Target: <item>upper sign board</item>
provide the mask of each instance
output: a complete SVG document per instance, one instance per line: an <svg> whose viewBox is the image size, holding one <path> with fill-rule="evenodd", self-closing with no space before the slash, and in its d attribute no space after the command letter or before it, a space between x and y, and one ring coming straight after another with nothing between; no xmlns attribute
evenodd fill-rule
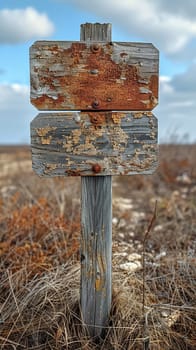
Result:
<svg viewBox="0 0 196 350"><path fill-rule="evenodd" d="M157 49L151 44L142 43L96 42L38 41L33 44L30 49L31 99L32 104L39 110L101 110L111 110L150 111L158 104L158 76L159 54Z"/></svg>

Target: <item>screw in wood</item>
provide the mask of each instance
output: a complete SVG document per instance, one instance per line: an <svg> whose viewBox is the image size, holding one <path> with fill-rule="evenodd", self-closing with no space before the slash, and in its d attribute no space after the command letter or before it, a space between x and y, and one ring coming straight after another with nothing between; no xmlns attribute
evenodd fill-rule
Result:
<svg viewBox="0 0 196 350"><path fill-rule="evenodd" d="M91 46L91 51L94 53L96 53L100 51L100 45L99 44L95 44Z"/></svg>
<svg viewBox="0 0 196 350"><path fill-rule="evenodd" d="M92 106L94 109L98 109L99 107L99 103L96 99L94 102L93 100Z"/></svg>
<svg viewBox="0 0 196 350"><path fill-rule="evenodd" d="M92 166L92 171L95 173L100 173L101 171L101 166L97 163Z"/></svg>

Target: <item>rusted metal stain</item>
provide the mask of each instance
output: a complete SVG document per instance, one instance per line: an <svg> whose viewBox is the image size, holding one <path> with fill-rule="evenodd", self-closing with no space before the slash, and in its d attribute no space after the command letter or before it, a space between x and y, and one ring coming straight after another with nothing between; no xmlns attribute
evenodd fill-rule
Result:
<svg viewBox="0 0 196 350"><path fill-rule="evenodd" d="M101 168L100 164L97 163L92 166L92 171L96 174L100 173L101 172Z"/></svg>
<svg viewBox="0 0 196 350"><path fill-rule="evenodd" d="M117 43L96 43L92 44L84 42L36 42L30 49L31 62L31 101L34 106L41 110L151 110L158 104L158 52L151 44Z"/></svg>
<svg viewBox="0 0 196 350"><path fill-rule="evenodd" d="M157 121L151 112L119 112L69 113L46 113L38 115L31 124L31 136L33 168L39 175L46 176L78 176L91 175L95 176L104 175L126 175L151 173L156 169L158 153L157 140Z"/></svg>

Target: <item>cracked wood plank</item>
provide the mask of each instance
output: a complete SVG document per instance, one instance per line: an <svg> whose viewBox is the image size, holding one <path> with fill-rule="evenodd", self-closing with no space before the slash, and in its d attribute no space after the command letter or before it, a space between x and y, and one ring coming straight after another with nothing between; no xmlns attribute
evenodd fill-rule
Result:
<svg viewBox="0 0 196 350"><path fill-rule="evenodd" d="M157 136L157 120L151 112L84 112L78 113L68 112L66 113L48 113L40 114L31 122L31 137L33 169L39 175L48 177L59 176L78 176L91 175L95 176L110 175L119 175L148 174L153 173L156 168L158 155Z"/></svg>
<svg viewBox="0 0 196 350"><path fill-rule="evenodd" d="M111 306L112 284L111 278L112 262L111 256L112 246L112 176L102 176L97 179L89 176L87 177L82 177L82 190L81 199L82 203L81 218L82 233L81 246L81 306L83 313L83 319L88 328L89 333L93 336L100 335L107 324Z"/></svg>
<svg viewBox="0 0 196 350"><path fill-rule="evenodd" d="M33 44L30 49L30 68L31 90L31 103L40 110L151 110L158 104L158 73L159 55L158 51L152 44L144 43L105 42L88 40L90 41L73 42L65 41L38 41Z"/></svg>
<svg viewBox="0 0 196 350"><path fill-rule="evenodd" d="M82 317L85 324L90 335L94 337L100 337L103 333L104 329L108 323L111 306L112 294L112 176L92 176L83 176L81 179L81 259L81 290L80 297ZM88 40L111 41L111 24L90 24L81 25L80 40ZM101 127L101 121L104 116L96 118L93 113L90 120L96 127L96 129ZM93 172L97 174L100 170L100 166L97 162L92 168Z"/></svg>

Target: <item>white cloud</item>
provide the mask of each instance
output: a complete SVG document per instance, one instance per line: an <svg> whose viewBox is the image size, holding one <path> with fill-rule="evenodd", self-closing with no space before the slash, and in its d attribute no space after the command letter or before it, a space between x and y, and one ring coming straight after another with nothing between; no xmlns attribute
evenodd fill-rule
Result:
<svg viewBox="0 0 196 350"><path fill-rule="evenodd" d="M38 37L44 37L48 36L52 34L54 30L54 26L52 22L48 18L46 14L37 12L34 8L30 7L25 8L27 9L4 9L0 10L0 43L17 43L24 42L33 38Z"/></svg>
<svg viewBox="0 0 196 350"><path fill-rule="evenodd" d="M155 113L159 120L159 130L160 140L163 141L168 140L175 130L179 136L179 140L183 138L181 137L185 134L189 135L191 141L196 143L196 120L195 116L196 104L196 86L192 84L187 87L187 81L188 77L194 76L194 72L196 69L196 64L189 67L186 72L176 75L173 77L160 77L160 100L159 106L155 109Z"/></svg>
<svg viewBox="0 0 196 350"><path fill-rule="evenodd" d="M1 124L0 133L0 144L6 143L8 144L21 143L25 142L26 143L30 143L30 122L35 116L37 112L31 105L29 101L29 87L25 85L15 84L0 84L0 126Z"/></svg>
<svg viewBox="0 0 196 350"><path fill-rule="evenodd" d="M173 84L175 88L179 91L186 93L184 94L192 93L194 90L195 96L195 100L196 98L196 62L194 62L188 67L187 71L182 74L178 74L173 77Z"/></svg>
<svg viewBox="0 0 196 350"><path fill-rule="evenodd" d="M13 110L17 110L20 105L21 107L21 101L24 99L28 97L29 100L29 87L25 85L15 84L1 84L0 87L0 110L6 111L8 109L13 108Z"/></svg>
<svg viewBox="0 0 196 350"><path fill-rule="evenodd" d="M171 82L172 78L168 76L160 76L160 79L159 79L161 87L162 93L166 94L171 93L174 91L173 87L171 86Z"/></svg>
<svg viewBox="0 0 196 350"><path fill-rule="evenodd" d="M196 4L195 0L185 0L187 1L181 0L174 0L170 1L160 0L156 0L156 4L157 8L161 11L165 11L171 13L172 13L175 15L182 15L183 17L192 18L196 18ZM153 0L148 0L151 1L155 1Z"/></svg>
<svg viewBox="0 0 196 350"><path fill-rule="evenodd" d="M186 2L183 0L166 2L165 0L116 0L96 0L92 1L86 0L72 0L71 2L82 8L92 12L101 17L106 21L109 21L115 25L119 25L127 31L130 35L130 38L133 35L154 43L161 51L171 56L178 55L183 52L186 46L190 43L192 39L196 38L196 22L191 12L196 9L195 0Z"/></svg>

